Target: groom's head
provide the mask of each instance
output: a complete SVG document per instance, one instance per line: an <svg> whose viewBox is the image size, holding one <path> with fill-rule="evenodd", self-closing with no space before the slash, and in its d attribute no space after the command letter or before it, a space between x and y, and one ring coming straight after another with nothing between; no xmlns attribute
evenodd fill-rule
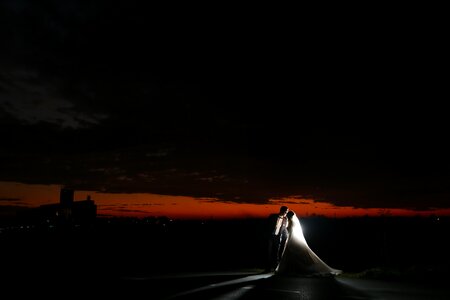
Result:
<svg viewBox="0 0 450 300"><path fill-rule="evenodd" d="M286 215L288 211L289 210L287 206L281 206L280 209L280 215Z"/></svg>

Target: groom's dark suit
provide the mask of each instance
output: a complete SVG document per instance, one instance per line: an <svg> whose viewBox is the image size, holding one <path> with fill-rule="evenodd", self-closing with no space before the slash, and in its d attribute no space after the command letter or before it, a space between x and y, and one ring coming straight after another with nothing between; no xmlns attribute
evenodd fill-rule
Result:
<svg viewBox="0 0 450 300"><path fill-rule="evenodd" d="M269 243L269 260L267 270L274 270L277 266L283 254L288 236L288 232L287 228L288 224L288 220L286 216L278 214L276 215L272 215L269 217L271 226L271 237Z"/></svg>

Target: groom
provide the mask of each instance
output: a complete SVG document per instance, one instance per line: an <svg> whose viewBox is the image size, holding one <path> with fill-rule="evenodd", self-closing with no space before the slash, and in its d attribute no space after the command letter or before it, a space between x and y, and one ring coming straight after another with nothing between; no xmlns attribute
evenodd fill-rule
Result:
<svg viewBox="0 0 450 300"><path fill-rule="evenodd" d="M268 271L275 270L279 263L283 254L288 236L288 229L287 231L288 221L287 214L289 210L287 206L281 206L280 210L273 228L271 239L269 242L269 262Z"/></svg>

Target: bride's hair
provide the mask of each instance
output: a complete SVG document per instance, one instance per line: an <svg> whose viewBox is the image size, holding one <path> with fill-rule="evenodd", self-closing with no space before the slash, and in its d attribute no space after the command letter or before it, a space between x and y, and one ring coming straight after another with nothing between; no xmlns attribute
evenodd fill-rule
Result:
<svg viewBox="0 0 450 300"><path fill-rule="evenodd" d="M287 213L287 217L290 219L296 214L291 210Z"/></svg>

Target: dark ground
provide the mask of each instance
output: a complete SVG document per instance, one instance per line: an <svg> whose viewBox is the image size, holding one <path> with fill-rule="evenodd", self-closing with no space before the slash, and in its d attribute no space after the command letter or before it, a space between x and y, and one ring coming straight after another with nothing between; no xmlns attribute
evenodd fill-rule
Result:
<svg viewBox="0 0 450 300"><path fill-rule="evenodd" d="M262 219L223 221L171 221L163 218L142 220L126 219L98 219L96 224L86 227L81 226L68 231L56 228L38 227L23 228L3 225L0 238L2 265L1 269L2 285L19 293L56 290L60 288L73 294L87 292L89 288L95 287L94 292L107 295L148 293L150 299L158 298L169 290L173 293L216 282L242 277L243 272L258 274L265 266L268 232L267 221ZM447 273L449 266L449 247L446 242L450 226L449 218L398 218L390 217L334 219L312 217L301 220L305 236L311 248L330 266L344 271L342 278L358 279L365 278L386 280L390 282L429 283L446 283L450 277ZM210 274L203 276L183 276L183 274ZM145 285L139 282L146 281Z"/></svg>

